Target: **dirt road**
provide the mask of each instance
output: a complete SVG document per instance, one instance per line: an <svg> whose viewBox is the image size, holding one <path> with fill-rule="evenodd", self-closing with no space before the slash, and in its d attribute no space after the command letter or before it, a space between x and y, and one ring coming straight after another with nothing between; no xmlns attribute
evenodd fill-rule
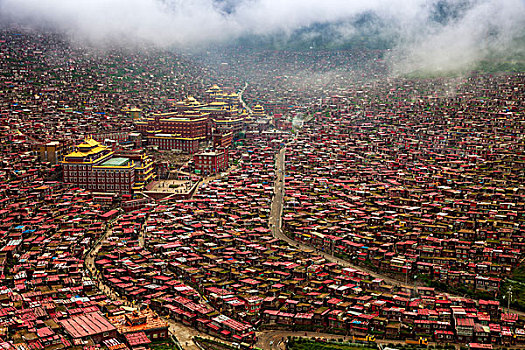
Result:
<svg viewBox="0 0 525 350"><path fill-rule="evenodd" d="M105 232L88 253L85 260L85 265L93 278L98 288L113 300L120 301L125 305L131 307L133 306L131 302L122 298L108 285L98 277L98 272L95 267L94 262L99 251L104 241L112 235L112 229L109 225ZM197 335L210 338L207 334L202 333L190 327L188 327L182 324L163 317L163 319L169 323L169 328L170 334L174 335L181 345L184 350L200 350L192 340L193 337ZM141 233L142 245L144 244L144 229Z"/></svg>
<svg viewBox="0 0 525 350"><path fill-rule="evenodd" d="M316 251L316 254L324 257L327 261L334 262L344 267L348 267L369 273L374 278L382 279L387 283L391 285L412 287L414 285L409 283L407 284L403 281L373 271L364 267L355 265L346 260L341 259L329 253L320 251L313 247L294 240L286 235L283 231L281 227L282 222L283 202L285 190L285 150L288 145L283 147L277 155L275 165L277 177L274 186L274 197L272 203L269 224L271 231L274 237L279 239L285 241L292 246L304 251ZM512 309L509 311L525 317L525 312ZM454 297L462 297L462 296L446 293L444 294Z"/></svg>
<svg viewBox="0 0 525 350"><path fill-rule="evenodd" d="M299 249L309 251L316 250L313 247L296 241L285 235L282 229L281 229L284 193L285 189L285 151L286 147L283 147L277 155L275 164L277 179L275 183L274 196L271 207L270 222L270 228L274 237L278 238ZM362 267L356 266L345 260L336 257L326 252L317 251L316 254L323 256L326 260L340 264L341 266L354 268L368 273L374 277L383 279L386 282L393 285L401 285L400 281L391 278L383 275L378 274L372 271Z"/></svg>

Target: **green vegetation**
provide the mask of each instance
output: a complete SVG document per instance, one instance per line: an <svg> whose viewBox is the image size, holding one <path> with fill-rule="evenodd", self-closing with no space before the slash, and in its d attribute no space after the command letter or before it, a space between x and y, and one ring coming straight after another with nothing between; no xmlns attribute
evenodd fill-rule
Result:
<svg viewBox="0 0 525 350"><path fill-rule="evenodd" d="M238 349L238 348L231 345L223 342L205 338L199 336L195 336L193 339L194 342L199 344L203 349L208 350L234 350ZM255 348L252 349L256 350L260 350L261 349Z"/></svg>
<svg viewBox="0 0 525 350"><path fill-rule="evenodd" d="M481 299L486 300L490 300L495 299L501 302L501 307L507 307L508 303L507 298L508 289L512 286L512 299L510 307L520 311L525 311L525 281L525 267L520 267L515 270L511 279L504 280L497 296L491 293L484 291L478 291L462 285L454 286L449 285L443 282L430 280L427 276L420 275L420 280L425 282L425 285L429 287L433 287L440 291L458 295L465 295L473 299L477 300Z"/></svg>
<svg viewBox="0 0 525 350"><path fill-rule="evenodd" d="M176 345L175 345L172 343L161 343L163 344L158 344L152 345L149 347L153 350L168 350L177 349Z"/></svg>
<svg viewBox="0 0 525 350"><path fill-rule="evenodd" d="M457 295L464 295L470 298L477 300L481 299L486 300L490 300L495 299L500 301L503 307L507 307L507 292L512 285L512 297L511 308L521 311L525 311L525 264L514 270L511 278L507 279L503 282L498 294L496 296L492 293L486 291L476 290L464 285L459 285L453 286L443 282L433 280L429 277L423 274L418 275L418 280L428 287L436 288L436 290ZM363 266L373 271L379 272L377 268L369 259L363 262L356 259L352 259L349 255L338 253L333 254L340 259L346 260L358 266ZM409 276L411 284L412 276Z"/></svg>
<svg viewBox="0 0 525 350"><path fill-rule="evenodd" d="M473 63L473 64L466 68L447 71L430 71L420 70L409 73L405 75L406 78L417 79L431 78L450 77L455 77L473 74L485 74L508 73L521 73L525 72L525 50L523 49L525 46L525 35L512 41L512 45L506 53L494 51L486 52L481 60Z"/></svg>
<svg viewBox="0 0 525 350"><path fill-rule="evenodd" d="M432 280L424 275L420 275L419 279L425 282L426 286L435 288L440 291L458 295L465 295L471 298L476 299L492 300L494 298L494 294L484 291L475 290L462 285L453 286L443 282Z"/></svg>
<svg viewBox="0 0 525 350"><path fill-rule="evenodd" d="M499 60L493 61L487 60L483 61L478 64L477 68L480 72L487 73L499 73L497 72L514 73L525 72L525 61L519 59L515 60Z"/></svg>
<svg viewBox="0 0 525 350"><path fill-rule="evenodd" d="M153 350L166 350L179 349L181 348L170 339L169 340L165 340L153 342L148 346Z"/></svg>
<svg viewBox="0 0 525 350"><path fill-rule="evenodd" d="M511 307L521 311L525 310L525 265L521 265L512 271L512 276L504 281L501 287L501 292L502 294L500 299L503 303L502 306L507 307L508 303L508 296L509 288L512 288L512 300L510 304Z"/></svg>
<svg viewBox="0 0 525 350"><path fill-rule="evenodd" d="M525 72L525 55L521 53L511 57L488 57L485 59L472 65L466 69L453 70L447 71L432 71L418 70L405 74L404 77L410 79L429 79L447 77L449 78L458 77L471 74L485 74L508 73L521 73Z"/></svg>
<svg viewBox="0 0 525 350"><path fill-rule="evenodd" d="M289 338L286 349L289 350L376 350L377 348L374 343L372 347L367 345L363 345L346 343L330 341L317 341L304 338Z"/></svg>
<svg viewBox="0 0 525 350"><path fill-rule="evenodd" d="M521 311L525 311L525 283L515 279L511 278L512 279L507 279L503 282L501 290L501 298L497 298L502 302L501 306L505 308L508 306L508 298L507 300L509 288L512 288L512 298L510 306L516 309Z"/></svg>
<svg viewBox="0 0 525 350"><path fill-rule="evenodd" d="M521 265L518 267L513 271L511 279L519 282L525 283L525 266L523 265Z"/></svg>

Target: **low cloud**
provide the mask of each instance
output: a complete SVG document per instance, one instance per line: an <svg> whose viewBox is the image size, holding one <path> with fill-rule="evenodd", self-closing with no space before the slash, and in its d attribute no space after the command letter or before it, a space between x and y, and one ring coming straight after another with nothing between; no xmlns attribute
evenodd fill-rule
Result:
<svg viewBox="0 0 525 350"><path fill-rule="evenodd" d="M514 51L523 49L525 21L525 0L285 0L102 0L0 0L0 19L28 25L52 27L68 35L73 39L86 41L91 44L131 46L152 45L164 47L193 48L232 42L239 38L254 36L272 36L291 41L294 33L319 24L329 26L334 34L333 40L337 45L358 36L378 35L391 40L392 56L394 67L397 71L426 70L444 71L469 67L487 56L497 54L511 55ZM363 14L372 14L373 22L363 24ZM302 33L301 38L314 37L317 33L313 30Z"/></svg>

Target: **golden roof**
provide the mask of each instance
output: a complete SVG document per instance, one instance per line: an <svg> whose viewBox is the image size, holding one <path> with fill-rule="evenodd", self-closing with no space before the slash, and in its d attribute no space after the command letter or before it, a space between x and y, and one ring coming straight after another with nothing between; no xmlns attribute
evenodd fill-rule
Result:
<svg viewBox="0 0 525 350"><path fill-rule="evenodd" d="M187 105L201 105L201 103L192 96L189 96L185 99L184 99L183 103Z"/></svg>
<svg viewBox="0 0 525 350"><path fill-rule="evenodd" d="M82 143L76 146L80 148L89 148L98 147L102 145L97 141L91 138L86 138L83 143Z"/></svg>
<svg viewBox="0 0 525 350"><path fill-rule="evenodd" d="M216 84L212 85L206 92L218 92L222 91L220 87Z"/></svg>
<svg viewBox="0 0 525 350"><path fill-rule="evenodd" d="M109 148L101 144L97 141L91 138L86 138L83 143L79 144L74 151L69 153L65 155L65 160L64 162L68 163L68 158L83 158L88 156L93 155L99 154L109 149ZM114 153L112 151L105 156L112 154Z"/></svg>

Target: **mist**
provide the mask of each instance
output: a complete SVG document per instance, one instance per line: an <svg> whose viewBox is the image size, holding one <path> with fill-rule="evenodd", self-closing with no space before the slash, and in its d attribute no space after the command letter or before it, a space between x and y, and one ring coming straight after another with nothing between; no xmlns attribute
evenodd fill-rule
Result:
<svg viewBox="0 0 525 350"><path fill-rule="evenodd" d="M74 40L100 46L140 47L150 45L161 48L204 49L210 45L231 44L240 39L277 37L285 46L299 39L308 42L320 37L329 48L359 39L380 37L390 50L389 60L394 71L405 72L424 70L442 72L466 69L489 57L522 55L524 51L525 23L525 0L283 0L67 0L0 0L0 19L25 26L54 28Z"/></svg>

